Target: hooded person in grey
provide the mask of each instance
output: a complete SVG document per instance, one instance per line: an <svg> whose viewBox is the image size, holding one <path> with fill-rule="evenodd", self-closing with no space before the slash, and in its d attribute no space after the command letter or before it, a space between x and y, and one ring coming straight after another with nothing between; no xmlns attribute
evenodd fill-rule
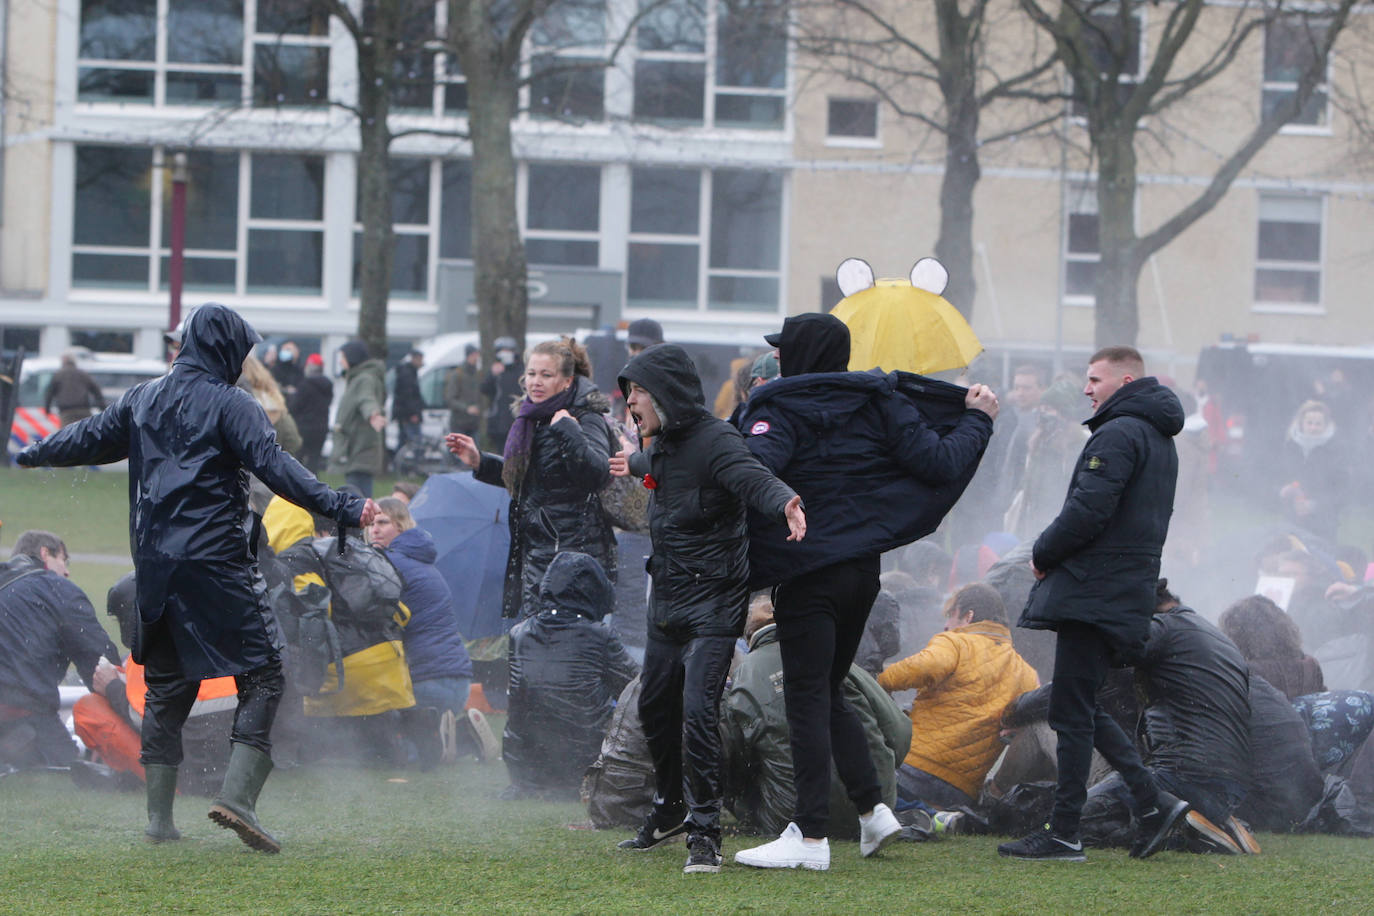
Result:
<svg viewBox="0 0 1374 916"><path fill-rule="evenodd" d="M371 524L376 503L329 489L280 448L268 418L253 396L235 386L244 360L261 336L231 309L214 303L196 308L186 322L182 346L168 375L131 388L109 409L26 448L16 459L21 466L76 466L129 460L131 542L136 574L139 625L131 646L134 659L145 666L147 693L140 759L147 773L149 839L156 842L180 838L171 818L177 768L182 759L181 731L202 679L234 675L239 690L229 769L210 816L255 849L278 852L278 842L258 825L253 805L272 766L269 735L284 683L280 655L284 644L249 537L248 472L292 502L350 527Z"/></svg>
<svg viewBox="0 0 1374 916"><path fill-rule="evenodd" d="M682 347L664 343L644 350L622 370L618 381L642 435L654 437L650 447L629 457L620 452L610 463L613 475L639 477L652 492L648 518L653 549L648 568L653 585L639 709L655 768L655 803L636 837L621 844L622 848L647 849L684 833L688 834L687 872L716 872L720 868L721 748L719 726L720 699L736 640L742 632L748 599L749 507L779 523L767 536L800 541L806 530L799 497L749 453L738 430L708 413L696 368Z"/></svg>

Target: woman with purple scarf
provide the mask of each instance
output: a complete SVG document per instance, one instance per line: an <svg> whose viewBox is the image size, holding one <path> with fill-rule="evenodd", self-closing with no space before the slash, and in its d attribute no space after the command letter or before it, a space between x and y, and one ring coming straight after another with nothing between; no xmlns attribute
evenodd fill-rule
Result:
<svg viewBox="0 0 1374 916"><path fill-rule="evenodd" d="M569 337L539 344L529 354L522 379L525 396L515 407L515 420L506 439L502 456L480 452L471 436L455 432L445 438L449 450L473 469L476 480L506 488L511 496L509 519L511 539L503 597L503 615L521 619L536 611L539 582L559 551L579 551L595 558L613 582L617 571L613 528L602 511L598 492L609 482L610 435L606 420L611 404L591 380L591 367L585 350Z"/></svg>

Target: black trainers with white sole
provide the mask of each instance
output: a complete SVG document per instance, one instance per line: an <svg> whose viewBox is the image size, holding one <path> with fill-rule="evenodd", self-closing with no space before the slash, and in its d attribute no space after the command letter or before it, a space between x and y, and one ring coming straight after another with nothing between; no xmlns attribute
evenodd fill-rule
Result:
<svg viewBox="0 0 1374 916"><path fill-rule="evenodd" d="M719 840L706 834L696 833L689 836L687 841L688 857L683 869L684 874L703 873L717 873L721 870L722 860Z"/></svg>
<svg viewBox="0 0 1374 916"><path fill-rule="evenodd" d="M1057 861L1086 862L1081 839L1069 840L1055 836L1048 823L1039 830L1019 840L999 845L998 850L1000 855L1021 860L1036 861Z"/></svg>
<svg viewBox="0 0 1374 916"><path fill-rule="evenodd" d="M688 833L689 827L685 821L675 821L665 827L662 820L655 817L655 812L651 810L635 837L620 842L617 848L638 851L645 851L674 841Z"/></svg>

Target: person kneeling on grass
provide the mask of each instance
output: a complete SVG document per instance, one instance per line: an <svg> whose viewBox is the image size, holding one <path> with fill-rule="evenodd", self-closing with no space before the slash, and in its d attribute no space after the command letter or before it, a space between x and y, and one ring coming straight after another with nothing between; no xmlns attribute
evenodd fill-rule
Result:
<svg viewBox="0 0 1374 916"><path fill-rule="evenodd" d="M641 435L655 437L648 449L628 457L621 451L609 461L613 476L633 474L653 491L648 515L653 551L648 566L653 586L639 708L655 771L655 802L637 836L621 843L620 848L645 850L687 833L689 853L684 873L718 872L722 862L719 818L722 799L720 700L736 641L742 631L748 600L748 505L774 522L786 520L789 540L801 540L807 530L800 498L750 455L738 430L709 414L695 365L681 347L662 343L644 350L624 367L618 380ZM781 529L769 534L782 541Z"/></svg>

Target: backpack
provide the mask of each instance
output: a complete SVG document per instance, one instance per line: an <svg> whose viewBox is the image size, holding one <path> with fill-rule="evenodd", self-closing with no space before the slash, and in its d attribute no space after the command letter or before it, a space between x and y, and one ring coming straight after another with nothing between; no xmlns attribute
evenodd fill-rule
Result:
<svg viewBox="0 0 1374 916"><path fill-rule="evenodd" d="M631 475L623 477L613 477L597 494L603 514L613 526L632 532L646 532L648 528L648 514L650 491L644 487L640 478ZM611 456L622 450L623 443L616 430L620 426L617 422L608 418L607 425ZM639 449L626 450L630 455Z"/></svg>
<svg viewBox="0 0 1374 916"><path fill-rule="evenodd" d="M320 564L323 576L330 593L332 620L336 622L369 625L384 624L391 621L404 627L410 614L400 605L404 584L400 574L384 553L369 546L357 539L346 541L342 553L338 548L337 537L315 538L309 544Z"/></svg>

